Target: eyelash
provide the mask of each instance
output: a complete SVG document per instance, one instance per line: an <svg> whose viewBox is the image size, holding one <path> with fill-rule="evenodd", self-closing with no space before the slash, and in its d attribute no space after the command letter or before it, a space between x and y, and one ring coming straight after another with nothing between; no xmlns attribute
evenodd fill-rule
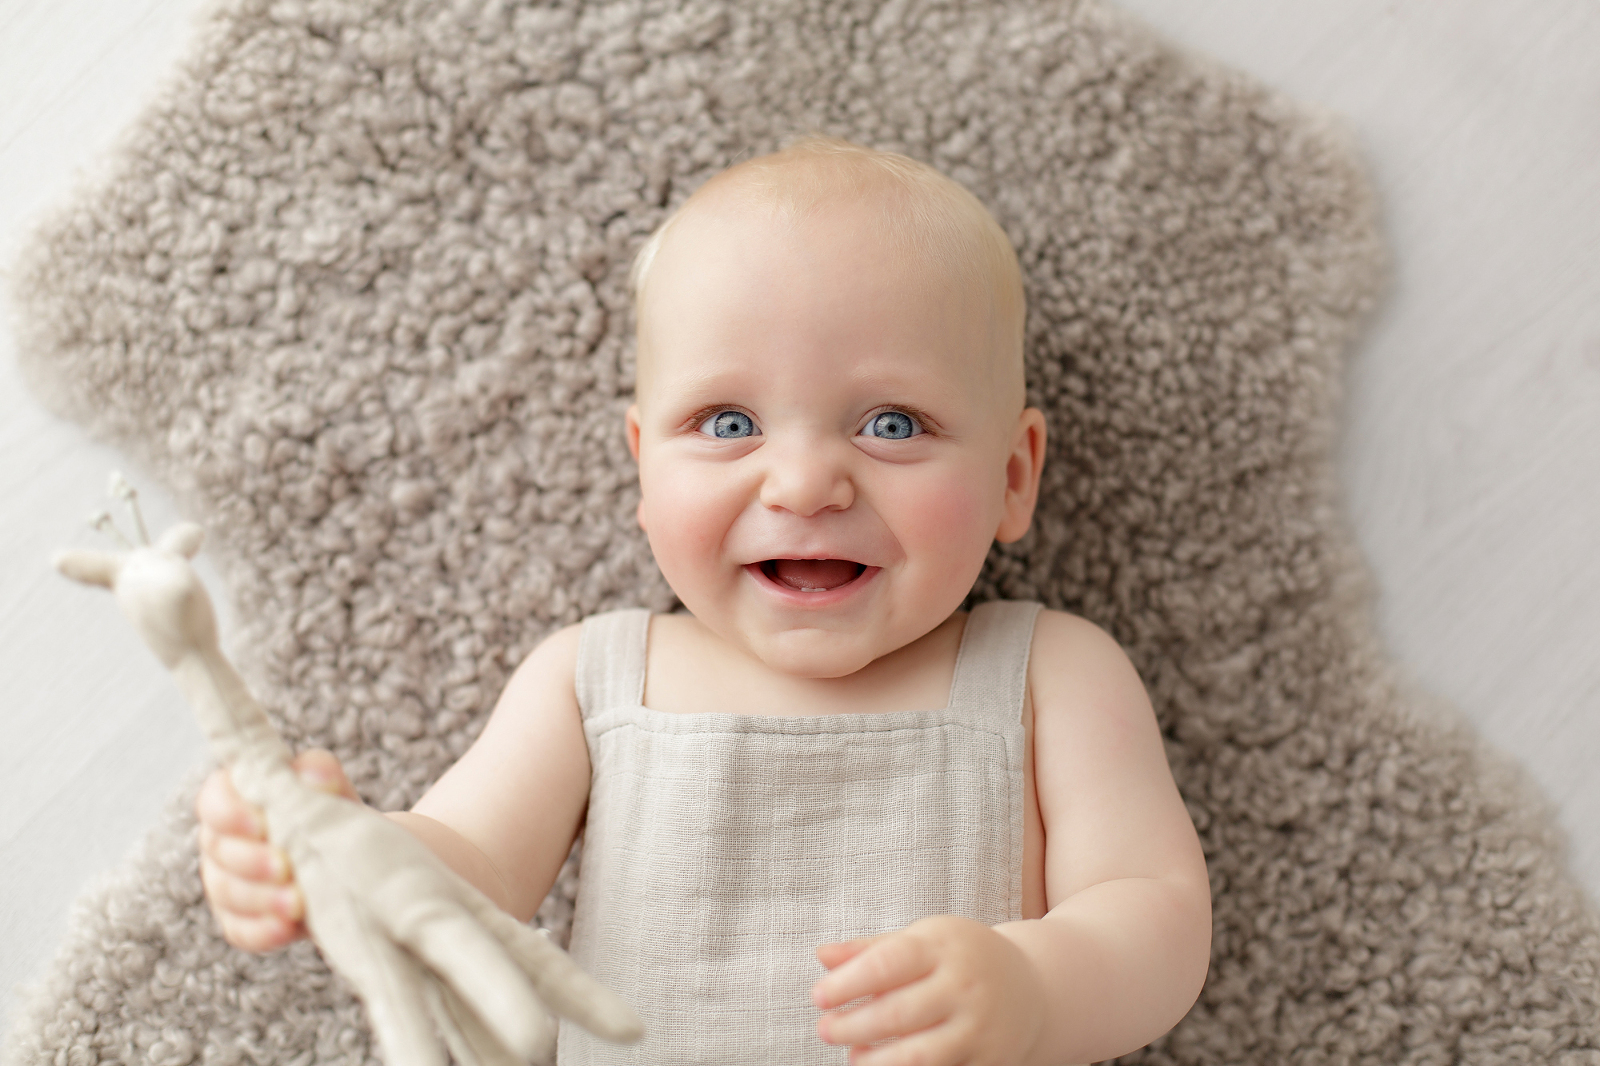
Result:
<svg viewBox="0 0 1600 1066"><path fill-rule="evenodd" d="M907 439L924 434L931 434L936 423L928 416L919 410L908 406L891 406L872 412L856 435L868 436L873 439ZM747 412L739 408L727 405L709 405L692 415L684 424L684 428L718 439L746 439L750 436L762 435L755 423L755 419ZM741 415L750 421L753 431L744 437L716 438L714 433L705 433L705 426L724 413L733 413ZM877 419L887 414L900 414L911 420L917 430L906 438L885 438L875 434L868 434L864 431L875 424Z"/></svg>
<svg viewBox="0 0 1600 1066"><path fill-rule="evenodd" d="M927 432L926 421L910 411L894 408L887 408L870 414L858 434L868 436L874 439L887 439L892 440L909 439ZM879 433L867 434L866 430L875 426L879 419L887 415L901 415L910 421L914 427L913 432L904 437L886 437Z"/></svg>
<svg viewBox="0 0 1600 1066"><path fill-rule="evenodd" d="M690 421L695 431L717 439L744 439L748 437L761 435L760 429L755 424L755 419L746 412L735 408L722 406L707 410L704 414L698 412ZM740 416L749 422L752 432L741 437L717 438L715 433L705 433L705 428L725 414L731 414Z"/></svg>

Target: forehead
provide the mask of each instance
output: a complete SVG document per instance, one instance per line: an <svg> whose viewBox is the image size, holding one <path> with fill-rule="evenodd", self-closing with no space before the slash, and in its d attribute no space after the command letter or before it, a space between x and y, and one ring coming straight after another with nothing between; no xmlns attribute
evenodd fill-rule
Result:
<svg viewBox="0 0 1600 1066"><path fill-rule="evenodd" d="M702 255L709 249L758 243L776 253L785 252L800 257L794 268L802 269L806 254L820 245L862 267L892 268L901 283L927 279L953 281L955 273L966 274L980 289L987 281L977 261L972 223L934 190L910 187L869 172L852 176L825 169L819 177L815 161L747 173L739 167L719 174L694 194L675 219L659 250L691 242ZM668 265L680 270L695 267L682 256L668 256Z"/></svg>
<svg viewBox="0 0 1600 1066"><path fill-rule="evenodd" d="M840 200L801 214L741 197L722 197L685 212L659 251L639 310L641 386L661 375L688 372L712 359L767 360L774 369L802 360L843 371L888 373L899 367L970 378L986 376L992 357L987 296L934 255L905 246L886 229L871 198Z"/></svg>
<svg viewBox="0 0 1600 1066"><path fill-rule="evenodd" d="M769 317L798 306L819 322L871 309L886 322L913 309L963 326L987 315L989 294L925 242L913 241L891 221L879 196L835 197L800 208L735 192L710 196L688 206L657 253L639 311L640 325L690 315L737 319Z"/></svg>
<svg viewBox="0 0 1600 1066"><path fill-rule="evenodd" d="M939 254L933 226L925 224L905 190L876 186L799 198L729 180L702 188L684 208L658 254L658 264L678 270L694 269L697 256L750 249L792 259L792 269L802 269L813 254L850 255L850 262L894 268L899 280L950 276L949 256ZM673 255L668 251L688 246L693 253Z"/></svg>

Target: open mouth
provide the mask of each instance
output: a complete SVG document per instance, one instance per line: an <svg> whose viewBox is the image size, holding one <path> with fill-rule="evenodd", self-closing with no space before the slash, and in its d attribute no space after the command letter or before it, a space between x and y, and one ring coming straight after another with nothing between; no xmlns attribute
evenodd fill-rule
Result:
<svg viewBox="0 0 1600 1066"><path fill-rule="evenodd" d="M853 581L868 569L864 564L842 559L770 559L759 564L762 572L775 583L801 592L816 593L832 591Z"/></svg>

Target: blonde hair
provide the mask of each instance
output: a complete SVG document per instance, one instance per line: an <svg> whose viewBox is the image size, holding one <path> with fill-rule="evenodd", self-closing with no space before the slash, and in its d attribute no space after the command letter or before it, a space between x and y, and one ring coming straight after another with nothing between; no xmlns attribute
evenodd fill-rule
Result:
<svg viewBox="0 0 1600 1066"><path fill-rule="evenodd" d="M969 190L931 166L901 154L868 148L836 137L810 134L777 152L747 160L717 174L687 199L649 238L634 258L630 279L637 307L641 307L651 268L670 231L703 198L715 193L767 205L798 223L837 200L875 197L880 203L884 237L908 253L951 269L957 277L988 294L990 314L1006 354L1020 364L1025 306L1020 270L1010 240L986 208Z"/></svg>

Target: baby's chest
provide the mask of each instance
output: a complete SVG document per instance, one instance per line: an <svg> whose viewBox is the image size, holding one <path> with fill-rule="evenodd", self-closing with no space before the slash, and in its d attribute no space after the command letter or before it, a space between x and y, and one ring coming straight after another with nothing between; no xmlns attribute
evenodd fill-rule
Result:
<svg viewBox="0 0 1600 1066"><path fill-rule="evenodd" d="M954 864L1010 871L1020 864L1028 798L1017 739L974 728L948 714L785 717L730 715L676 715L640 708L637 716L620 716L591 731L592 779L588 833L623 851L638 854L664 848L699 862L836 862L859 869L887 853L929 870Z"/></svg>

